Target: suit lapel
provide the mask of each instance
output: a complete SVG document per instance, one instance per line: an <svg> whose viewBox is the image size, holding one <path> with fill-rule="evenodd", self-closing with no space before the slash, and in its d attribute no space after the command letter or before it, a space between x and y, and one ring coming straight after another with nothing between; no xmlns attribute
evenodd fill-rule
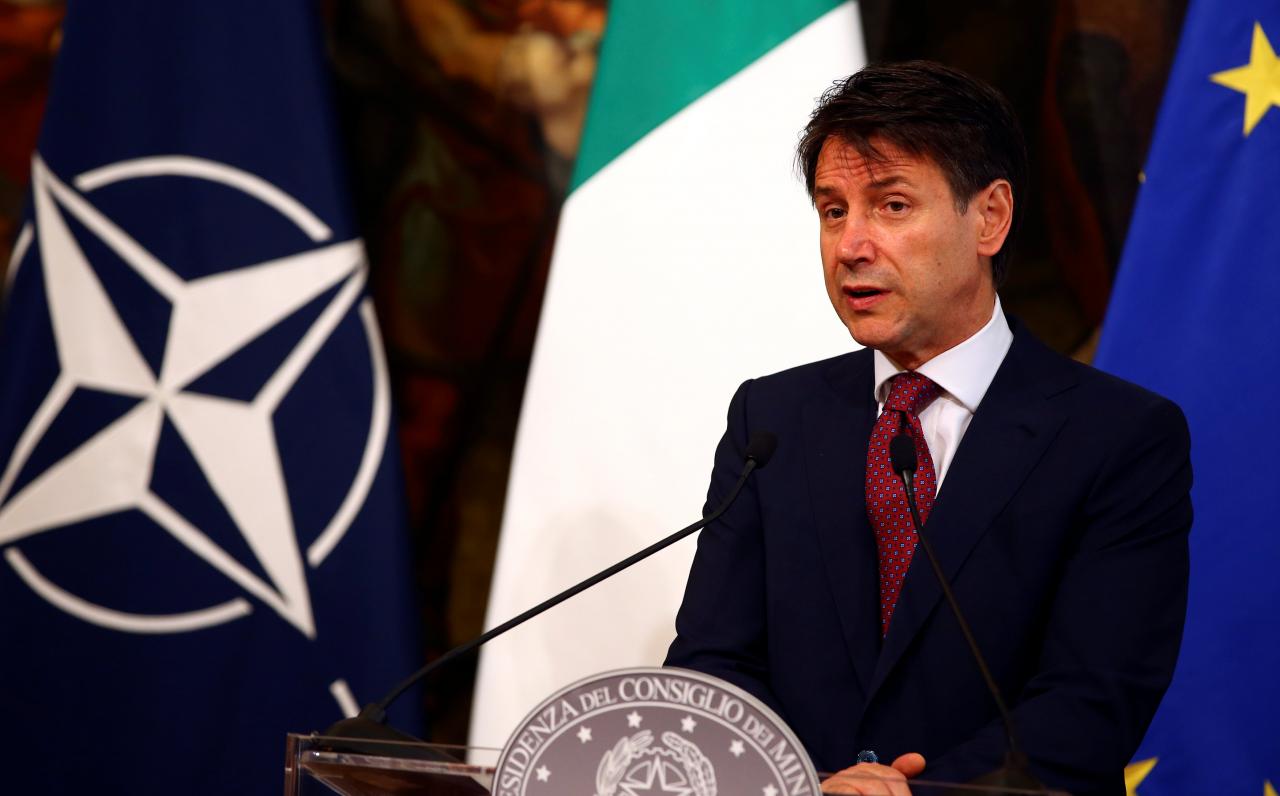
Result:
<svg viewBox="0 0 1280 796"><path fill-rule="evenodd" d="M1061 428L1066 416L1047 399L1074 383L1074 375L1059 365L1060 359L1015 324L1015 340L963 438L948 471L925 529L947 578L952 581L980 539L1029 474ZM871 694L879 689L934 609L950 610L939 605L943 594L923 549L918 547L904 581L903 588L872 679Z"/></svg>
<svg viewBox="0 0 1280 796"><path fill-rule="evenodd" d="M876 546L866 518L864 491L865 456L870 432L877 409L872 395L873 367L869 349L837 360L826 376L831 389L813 397L804 407L802 419L805 447L806 478L827 580L834 598L845 645L864 693L868 692L879 647L878 579Z"/></svg>

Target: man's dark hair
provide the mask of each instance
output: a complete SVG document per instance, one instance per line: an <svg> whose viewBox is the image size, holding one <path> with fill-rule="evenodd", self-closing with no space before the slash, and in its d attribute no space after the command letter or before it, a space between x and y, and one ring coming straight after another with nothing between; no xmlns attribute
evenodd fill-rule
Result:
<svg viewBox="0 0 1280 796"><path fill-rule="evenodd" d="M873 137L911 155L928 157L940 167L955 198L958 212L964 213L973 196L999 178L1010 182L1015 203L1010 232L1001 250L991 258L995 285L1004 283L1013 241L1027 204L1028 157L1022 131L1008 102L996 89L958 70L929 61L912 61L868 66L828 89L821 98L798 144L797 157L810 197L814 198L816 165L823 145L829 137L845 141L869 161L884 159L871 143Z"/></svg>

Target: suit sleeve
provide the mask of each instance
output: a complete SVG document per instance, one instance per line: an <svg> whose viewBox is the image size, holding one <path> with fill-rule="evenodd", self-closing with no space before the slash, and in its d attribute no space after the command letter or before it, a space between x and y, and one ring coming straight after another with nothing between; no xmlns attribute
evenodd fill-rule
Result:
<svg viewBox="0 0 1280 796"><path fill-rule="evenodd" d="M1014 722L1036 774L1048 784L1078 793L1124 792L1116 774L1131 760L1173 675L1185 616L1189 567L1188 536L1192 520L1190 442L1185 418L1175 405L1160 398L1125 426L1102 465L1081 509L1079 542L1072 549L1053 599L1037 671L1014 701ZM945 781L966 781L1001 764L1006 744L1002 725L997 721L966 743L929 762L924 778Z"/></svg>
<svg viewBox="0 0 1280 796"><path fill-rule="evenodd" d="M677 635L668 652L665 665L697 670L723 679L748 691L780 713L778 702L768 686L764 547L756 481L758 476L750 477L733 506L700 533L682 604L676 619ZM732 488L742 470L749 435L747 404L752 381L742 383L730 403L727 429L716 450L705 513L719 504Z"/></svg>

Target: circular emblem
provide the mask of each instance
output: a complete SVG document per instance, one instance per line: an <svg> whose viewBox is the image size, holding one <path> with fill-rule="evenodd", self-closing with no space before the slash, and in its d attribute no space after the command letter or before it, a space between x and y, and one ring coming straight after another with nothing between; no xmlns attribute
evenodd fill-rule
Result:
<svg viewBox="0 0 1280 796"><path fill-rule="evenodd" d="M603 673L567 686L543 701L522 721L508 741L497 764L493 788L495 796L537 796L574 793L601 796L640 796L644 794L679 794L683 796L818 796L821 790L812 763L792 732L772 710L742 689L706 674L675 668L636 668Z"/></svg>
<svg viewBox="0 0 1280 796"><path fill-rule="evenodd" d="M360 239L334 242L334 231L299 201L264 179L226 164L187 156L149 157L109 164L64 182L37 155L32 174L34 216L15 245L15 266L37 251L59 372L10 451L0 452L0 546L4 560L33 592L63 611L106 629L143 634L190 632L230 622L252 613L255 598L311 640L317 634L307 571L320 567L347 533L370 491L384 452L390 420L389 390L371 301L362 294L367 271ZM38 534L114 516L131 529L141 514L243 592L220 602L167 613L144 612L103 604L63 585L18 544ZM292 253L273 249L268 257L192 278L145 247L91 199L96 190L133 181L132 191L143 190L157 177L197 181L232 207L252 207L265 221L296 229ZM356 433L340 457L312 457L307 468L345 495L327 521L309 523L307 544L300 541L292 499L306 487L283 454L281 443L314 434L334 417L308 403L306 413L294 408L316 390L294 389L304 377L351 385L354 404L371 397L366 433ZM180 439L181 460L195 471L183 484L207 483L194 510L158 488L159 450L172 438ZM168 320L163 329L129 325L110 285L144 283ZM254 349L273 329L301 317L291 345ZM85 396L129 407L116 419L103 426ZM209 521L231 526L231 551L209 533ZM39 457L47 437L63 450L53 463ZM368 371L367 387L349 377ZM356 315L362 335L344 321ZM234 365L252 362L252 377ZM322 310L300 314L302 308L323 303ZM72 571L87 569L77 556Z"/></svg>

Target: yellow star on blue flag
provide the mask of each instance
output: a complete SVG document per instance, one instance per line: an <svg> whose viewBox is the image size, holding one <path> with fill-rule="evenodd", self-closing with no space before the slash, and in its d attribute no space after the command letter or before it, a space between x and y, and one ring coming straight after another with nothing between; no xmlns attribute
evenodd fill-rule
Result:
<svg viewBox="0 0 1280 796"><path fill-rule="evenodd" d="M1156 757L1151 759L1135 761L1125 768L1124 773L1126 796L1140 796L1137 789L1151 772L1159 761Z"/></svg>
<svg viewBox="0 0 1280 796"><path fill-rule="evenodd" d="M1280 62L1261 24L1255 22L1253 32L1249 64L1218 72L1210 76L1214 82L1245 94L1245 106L1243 128L1245 137L1249 135L1273 105L1280 105Z"/></svg>

